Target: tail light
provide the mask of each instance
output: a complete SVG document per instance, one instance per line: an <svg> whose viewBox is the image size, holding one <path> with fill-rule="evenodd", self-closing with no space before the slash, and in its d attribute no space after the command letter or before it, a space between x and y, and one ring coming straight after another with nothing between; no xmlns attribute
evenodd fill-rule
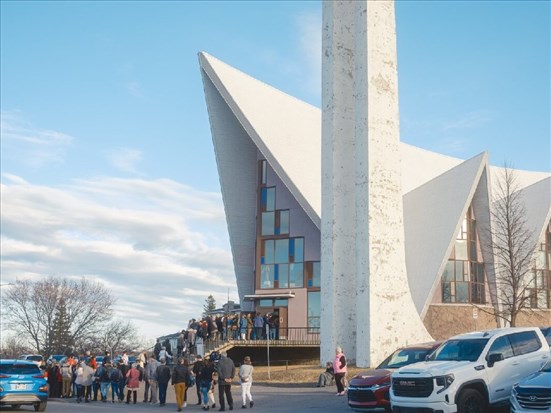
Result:
<svg viewBox="0 0 551 413"><path fill-rule="evenodd" d="M42 374L38 375L31 376L34 378L44 378L46 377Z"/></svg>
<svg viewBox="0 0 551 413"><path fill-rule="evenodd" d="M9 375L1 374L0 373L0 378L9 378L10 376Z"/></svg>
<svg viewBox="0 0 551 413"><path fill-rule="evenodd" d="M38 392L47 393L48 393L48 385L44 385L40 387L39 386Z"/></svg>

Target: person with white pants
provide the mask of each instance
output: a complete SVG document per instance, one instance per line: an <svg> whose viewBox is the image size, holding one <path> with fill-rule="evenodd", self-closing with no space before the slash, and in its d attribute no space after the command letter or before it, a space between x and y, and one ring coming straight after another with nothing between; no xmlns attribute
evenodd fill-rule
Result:
<svg viewBox="0 0 551 413"><path fill-rule="evenodd" d="M251 360L249 356L245 356L243 363L240 367L239 372L239 377L241 385L242 395L242 408L247 408L247 398L249 401L249 407L252 408L254 404L253 399L251 393L252 381L253 379L252 374L254 369L251 363Z"/></svg>

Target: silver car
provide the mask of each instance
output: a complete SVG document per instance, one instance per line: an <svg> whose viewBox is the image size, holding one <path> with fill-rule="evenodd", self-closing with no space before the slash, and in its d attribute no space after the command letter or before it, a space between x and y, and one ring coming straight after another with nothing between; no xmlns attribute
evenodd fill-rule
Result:
<svg viewBox="0 0 551 413"><path fill-rule="evenodd" d="M510 399L511 409L511 413L540 413L546 411L551 411L551 360L549 360L539 371L528 376L513 386Z"/></svg>

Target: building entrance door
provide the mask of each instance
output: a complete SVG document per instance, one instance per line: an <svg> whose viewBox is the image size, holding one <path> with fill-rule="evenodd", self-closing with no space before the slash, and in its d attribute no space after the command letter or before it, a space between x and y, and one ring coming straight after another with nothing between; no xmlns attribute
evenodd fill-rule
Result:
<svg viewBox="0 0 551 413"><path fill-rule="evenodd" d="M276 338L281 339L287 339L289 335L288 332L288 309L285 307L274 308L274 313L279 315L279 328L277 333Z"/></svg>

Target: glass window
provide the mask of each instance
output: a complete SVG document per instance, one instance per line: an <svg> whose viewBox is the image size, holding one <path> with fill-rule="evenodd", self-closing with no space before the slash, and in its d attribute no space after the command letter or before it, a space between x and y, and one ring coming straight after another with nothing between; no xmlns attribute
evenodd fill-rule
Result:
<svg viewBox="0 0 551 413"><path fill-rule="evenodd" d="M313 279L312 286L315 287L320 287L321 285L321 267L320 262L313 262Z"/></svg>
<svg viewBox="0 0 551 413"><path fill-rule="evenodd" d="M262 307L272 307L273 301L274 300L268 299L263 299L259 300L259 306Z"/></svg>
<svg viewBox="0 0 551 413"><path fill-rule="evenodd" d="M275 269L274 265L261 265L261 287L259 288L274 288L274 277Z"/></svg>
<svg viewBox="0 0 551 413"><path fill-rule="evenodd" d="M290 263L289 274L289 286L292 287L298 288L303 287L303 276L304 272L303 267L303 263L292 263L291 265Z"/></svg>
<svg viewBox="0 0 551 413"><path fill-rule="evenodd" d="M279 287L280 288L289 288L289 264L278 264Z"/></svg>
<svg viewBox="0 0 551 413"><path fill-rule="evenodd" d="M508 336L503 336L496 339L489 349L488 354L486 358L488 360L490 355L499 353L503 355L504 359L509 358L513 356L513 350L510 342Z"/></svg>
<svg viewBox="0 0 551 413"><path fill-rule="evenodd" d="M446 281L453 281L455 280L454 271L454 261L449 260L446 264L443 274L443 280Z"/></svg>
<svg viewBox="0 0 551 413"><path fill-rule="evenodd" d="M320 327L321 303L321 296L319 291L317 292L308 292L308 327L311 328L316 328L316 329Z"/></svg>
<svg viewBox="0 0 551 413"><path fill-rule="evenodd" d="M288 299L275 299L274 302L274 306L277 307L287 307L288 305Z"/></svg>
<svg viewBox="0 0 551 413"><path fill-rule="evenodd" d="M261 264L273 264L274 262L274 240L265 240L264 243L264 262Z"/></svg>
<svg viewBox="0 0 551 413"><path fill-rule="evenodd" d="M270 235L274 235L275 220L275 216L274 212L263 212L262 215L262 222L261 235L263 236Z"/></svg>
<svg viewBox="0 0 551 413"><path fill-rule="evenodd" d="M515 355L520 355L530 353L538 350L542 345L537 335L534 331L526 331L524 332L516 333L509 335L510 339Z"/></svg>
<svg viewBox="0 0 551 413"><path fill-rule="evenodd" d="M261 184L264 185L267 183L267 164L266 160L262 160L261 163Z"/></svg>
<svg viewBox="0 0 551 413"><path fill-rule="evenodd" d="M447 282L443 282L442 285L442 301L446 303L454 302L452 300L451 287L451 283Z"/></svg>
<svg viewBox="0 0 551 413"><path fill-rule="evenodd" d="M469 301L469 283L463 282L457 282L456 285L456 302L464 303L468 303Z"/></svg>
<svg viewBox="0 0 551 413"><path fill-rule="evenodd" d="M280 211L279 212L279 234L289 234L289 210L282 210Z"/></svg>
<svg viewBox="0 0 551 413"><path fill-rule="evenodd" d="M294 262L303 262L304 260L304 239L302 238L295 238L294 241Z"/></svg>
<svg viewBox="0 0 551 413"><path fill-rule="evenodd" d="M289 261L289 239L278 239L275 243L275 262L278 263L288 263Z"/></svg>
<svg viewBox="0 0 551 413"><path fill-rule="evenodd" d="M465 240L456 240L455 245L455 259L458 260L468 260L467 249L467 241Z"/></svg>
<svg viewBox="0 0 551 413"><path fill-rule="evenodd" d="M266 211L274 211L275 209L275 187L269 187L271 188L266 188L267 192L266 209Z"/></svg>

